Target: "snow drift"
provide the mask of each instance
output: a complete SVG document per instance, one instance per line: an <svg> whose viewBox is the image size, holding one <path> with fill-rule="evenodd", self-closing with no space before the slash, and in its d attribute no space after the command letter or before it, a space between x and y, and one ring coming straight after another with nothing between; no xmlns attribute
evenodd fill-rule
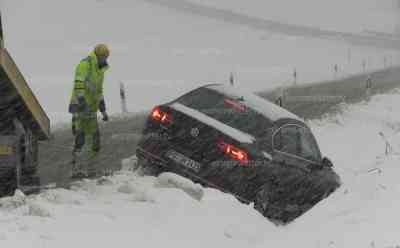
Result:
<svg viewBox="0 0 400 248"><path fill-rule="evenodd" d="M135 164L134 157L124 161L125 169L116 175L95 181L84 180L74 184L71 190L59 189L48 190L36 195L26 196L17 191L14 197L0 199L0 247L108 247L118 245L131 245L145 247L218 247L395 247L400 245L398 234L398 217L400 186L398 178L400 171L400 116L395 106L400 105L400 90L391 93L372 97L370 101L348 106L342 106L342 114L310 122L324 153L329 155L343 180L343 186L328 198L317 205L304 215L288 226L275 226L253 209L252 205L241 204L234 197L212 189L203 188L173 174L163 174L158 177L141 177L131 171ZM386 140L392 147L392 153L385 154L386 143L378 133L385 133ZM193 197L193 192L197 192L202 197Z"/></svg>

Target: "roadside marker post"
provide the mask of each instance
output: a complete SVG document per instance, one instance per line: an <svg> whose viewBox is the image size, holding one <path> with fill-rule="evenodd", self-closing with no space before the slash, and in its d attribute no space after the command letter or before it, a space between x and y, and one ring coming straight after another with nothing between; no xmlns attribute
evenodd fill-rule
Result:
<svg viewBox="0 0 400 248"><path fill-rule="evenodd" d="M372 80L371 76L368 76L366 80L366 95L368 99L371 95L372 85Z"/></svg>
<svg viewBox="0 0 400 248"><path fill-rule="evenodd" d="M337 79L338 78L338 74L339 68L337 64L335 64L334 67L334 79Z"/></svg>
<svg viewBox="0 0 400 248"><path fill-rule="evenodd" d="M120 93L121 103L121 107L122 113L126 113L128 112L127 108L126 97L125 87L123 82L120 82Z"/></svg>
<svg viewBox="0 0 400 248"><path fill-rule="evenodd" d="M231 72L229 78L229 82L231 86L234 86L234 77L233 72Z"/></svg>
<svg viewBox="0 0 400 248"><path fill-rule="evenodd" d="M362 62L363 73L367 72L366 71L366 62L365 58Z"/></svg>

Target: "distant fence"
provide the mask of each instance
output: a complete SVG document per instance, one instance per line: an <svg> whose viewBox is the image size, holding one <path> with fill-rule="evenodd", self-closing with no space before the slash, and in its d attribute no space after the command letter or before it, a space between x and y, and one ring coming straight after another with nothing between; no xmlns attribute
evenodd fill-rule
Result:
<svg viewBox="0 0 400 248"><path fill-rule="evenodd" d="M325 82L300 85L296 85L284 88L280 88L275 90L257 93L258 95L278 104L292 112L304 118L309 119L321 117L325 113L332 111L334 106L342 102L353 103L366 99L371 95L388 91L400 86L400 67L396 67L379 71L373 73L354 76L347 78Z"/></svg>

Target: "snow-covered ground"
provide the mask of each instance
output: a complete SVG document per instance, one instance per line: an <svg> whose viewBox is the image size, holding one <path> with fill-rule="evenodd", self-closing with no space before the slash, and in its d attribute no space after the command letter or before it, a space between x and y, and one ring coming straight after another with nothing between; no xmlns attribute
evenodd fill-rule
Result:
<svg viewBox="0 0 400 248"><path fill-rule="evenodd" d="M124 160L124 170L114 176L97 182L88 180L77 183L71 190L59 189L48 190L38 195L26 197L16 193L15 197L0 199L0 247L108 247L112 246L163 247L344 247L356 247L393 248L400 246L400 238L398 234L400 200L399 199L400 189L398 181L400 156L400 116L396 108L400 103L400 89L392 93L374 96L370 101L342 107L344 113L309 123L316 135L323 152L333 160L336 169L343 181L343 185L335 193L288 226L276 226L265 219L250 206L242 204L231 196L212 189L205 189L173 174L162 174L159 178L138 176L128 170L132 160ZM379 133L383 133L386 138L393 146L393 153L385 157L385 143Z"/></svg>
<svg viewBox="0 0 400 248"><path fill-rule="evenodd" d="M105 91L110 113L120 112L119 87L120 80L126 84L129 110L134 112L148 109L155 105L172 99L188 90L207 82L227 82L230 72L234 72L236 82L251 91L267 89L293 82L293 70L297 70L299 83L333 79L335 63L339 66L338 77L362 72L362 60L367 61L367 70L383 69L385 55L388 63L399 64L399 52L395 51L368 47L359 47L342 42L290 36L252 29L169 9L143 0L74 0L64 1L42 0L0 0L6 44L43 106L50 116L53 124L70 120L67 107L72 87L74 69L77 63L88 54L94 45L100 41L110 44L112 55L110 59L111 69L106 79ZM325 21L335 22L345 12L354 13L344 21L347 26L356 25L363 28L357 19L370 20L365 11L360 11L360 0L349 0L345 8L337 15L327 15L325 9L335 3L344 6L344 1L313 1L308 13L312 16L319 12L323 17L313 23L322 27ZM299 3L292 1L263 1L268 3L260 7L261 2L251 1L247 8L263 10L263 8L280 16L269 15L270 19L284 17L291 18L293 11L306 12L308 4L299 9ZM249 1L227 1L217 0L214 4L221 4L224 8L241 6ZM370 13L379 13L380 9L374 9L368 4ZM383 18L380 24L390 22ZM214 1L203 1L208 4Z"/></svg>
<svg viewBox="0 0 400 248"><path fill-rule="evenodd" d="M245 1L239 0L188 0L188 1L220 9L231 10L235 12L266 19L279 21L285 23L316 27L328 30L351 32L357 33L369 31L392 33L394 32L399 21L399 5L397 0L340 0L332 1L310 0L297 1L287 0L249 0Z"/></svg>

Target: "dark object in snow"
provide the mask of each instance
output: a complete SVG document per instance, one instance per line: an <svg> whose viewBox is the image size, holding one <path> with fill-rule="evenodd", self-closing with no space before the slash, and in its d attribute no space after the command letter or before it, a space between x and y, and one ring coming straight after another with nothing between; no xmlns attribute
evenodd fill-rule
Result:
<svg viewBox="0 0 400 248"><path fill-rule="evenodd" d="M12 58L4 47L2 27L0 13L0 196L13 193L17 187L25 192L30 192L35 190L39 184L39 177L37 176L38 158L38 140L45 140L50 138L50 123L49 119L37 100Z"/></svg>
<svg viewBox="0 0 400 248"><path fill-rule="evenodd" d="M307 125L298 117L284 109L254 95L245 93L231 87L215 84L198 88L171 102L154 108L149 117L143 131L143 135L138 145L137 152L138 162L145 172L152 174L168 171L182 175L206 186L212 187L231 194L241 201L247 203L254 202L255 209L270 219L285 223L294 220L337 189L340 185L340 178L332 169L333 165L328 158L322 158L317 142Z"/></svg>

